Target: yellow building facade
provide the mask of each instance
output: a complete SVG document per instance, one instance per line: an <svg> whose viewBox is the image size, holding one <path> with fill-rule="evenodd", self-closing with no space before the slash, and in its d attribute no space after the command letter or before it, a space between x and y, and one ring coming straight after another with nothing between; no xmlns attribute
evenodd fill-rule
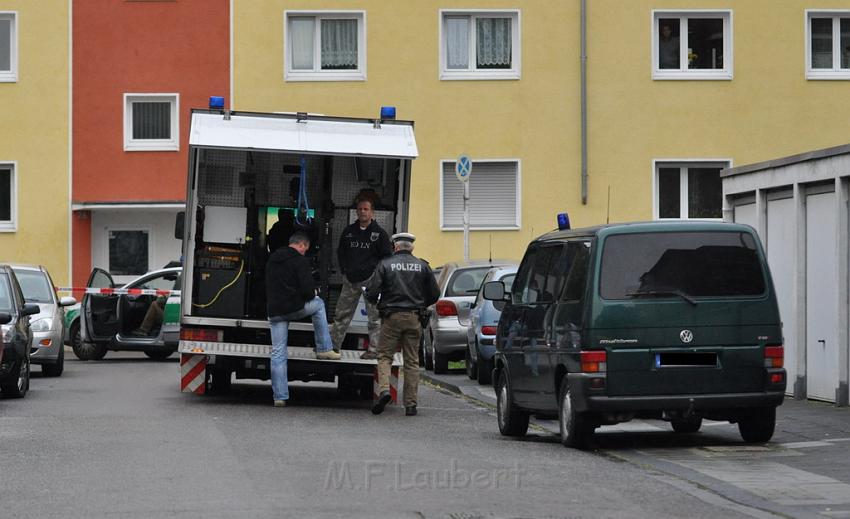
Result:
<svg viewBox="0 0 850 519"><path fill-rule="evenodd" d="M70 201L69 120L69 1L34 2L26 0L1 0L0 5L0 139L0 251L0 261L42 264L48 268L56 284L65 284L69 279L69 205Z"/></svg>
<svg viewBox="0 0 850 519"><path fill-rule="evenodd" d="M587 0L584 12L580 1L361 0L234 0L232 18L232 108L237 110L300 111L359 117L377 116L380 105L396 105L399 119L415 120L419 156L413 167L409 229L418 236L418 252L433 264L463 258L463 236L459 222L459 183L453 179L453 161L463 153L473 159L471 258L520 258L529 240L555 227L557 212L569 212L573 227L632 220L722 217L719 169L848 142L844 130L850 106L843 102L850 85L850 4L835 0L737 0L727 1ZM586 76L582 75L582 16L586 16ZM586 132L582 126L582 82L586 87ZM582 158L582 142L586 143L586 162Z"/></svg>

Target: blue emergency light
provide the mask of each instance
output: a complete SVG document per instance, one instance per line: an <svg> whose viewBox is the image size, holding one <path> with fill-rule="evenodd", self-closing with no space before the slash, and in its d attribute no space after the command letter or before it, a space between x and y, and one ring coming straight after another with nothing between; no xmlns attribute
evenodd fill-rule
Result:
<svg viewBox="0 0 850 519"><path fill-rule="evenodd" d="M569 230L571 227L569 218L567 213L560 213L557 215L558 227L559 230Z"/></svg>
<svg viewBox="0 0 850 519"><path fill-rule="evenodd" d="M216 109L220 110L224 108L224 96L210 96L209 101L209 109L212 110L216 110Z"/></svg>
<svg viewBox="0 0 850 519"><path fill-rule="evenodd" d="M380 110L380 118L383 120L396 119L396 107L392 106L382 106Z"/></svg>

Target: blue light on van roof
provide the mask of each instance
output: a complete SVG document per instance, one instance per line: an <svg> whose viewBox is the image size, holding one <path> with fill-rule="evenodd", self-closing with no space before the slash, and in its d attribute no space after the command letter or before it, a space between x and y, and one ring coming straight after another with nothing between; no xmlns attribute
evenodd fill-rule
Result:
<svg viewBox="0 0 850 519"><path fill-rule="evenodd" d="M571 227L569 218L567 213L560 213L557 215L558 227L559 230L569 230Z"/></svg>
<svg viewBox="0 0 850 519"><path fill-rule="evenodd" d="M224 96L210 96L209 101L209 109L213 110L218 109L224 109Z"/></svg>
<svg viewBox="0 0 850 519"><path fill-rule="evenodd" d="M392 119L396 119L396 107L392 106L382 106L380 110L380 118L383 120Z"/></svg>

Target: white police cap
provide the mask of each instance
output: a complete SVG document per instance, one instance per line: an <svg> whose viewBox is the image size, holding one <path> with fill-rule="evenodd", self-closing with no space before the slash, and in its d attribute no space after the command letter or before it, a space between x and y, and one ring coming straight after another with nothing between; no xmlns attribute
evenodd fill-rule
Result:
<svg viewBox="0 0 850 519"><path fill-rule="evenodd" d="M392 242L401 241L406 241L411 243L415 241L415 236L410 233L402 232L404 233L400 233L394 234L391 238Z"/></svg>

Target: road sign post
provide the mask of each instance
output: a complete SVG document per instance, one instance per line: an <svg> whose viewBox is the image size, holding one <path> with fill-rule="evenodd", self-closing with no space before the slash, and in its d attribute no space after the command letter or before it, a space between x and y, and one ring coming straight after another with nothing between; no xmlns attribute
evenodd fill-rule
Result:
<svg viewBox="0 0 850 519"><path fill-rule="evenodd" d="M463 224L464 260L468 262L470 258L469 249L469 210L468 206L469 198L469 179L471 175L472 167L471 159L465 155L461 155L456 162L456 176L463 185Z"/></svg>

